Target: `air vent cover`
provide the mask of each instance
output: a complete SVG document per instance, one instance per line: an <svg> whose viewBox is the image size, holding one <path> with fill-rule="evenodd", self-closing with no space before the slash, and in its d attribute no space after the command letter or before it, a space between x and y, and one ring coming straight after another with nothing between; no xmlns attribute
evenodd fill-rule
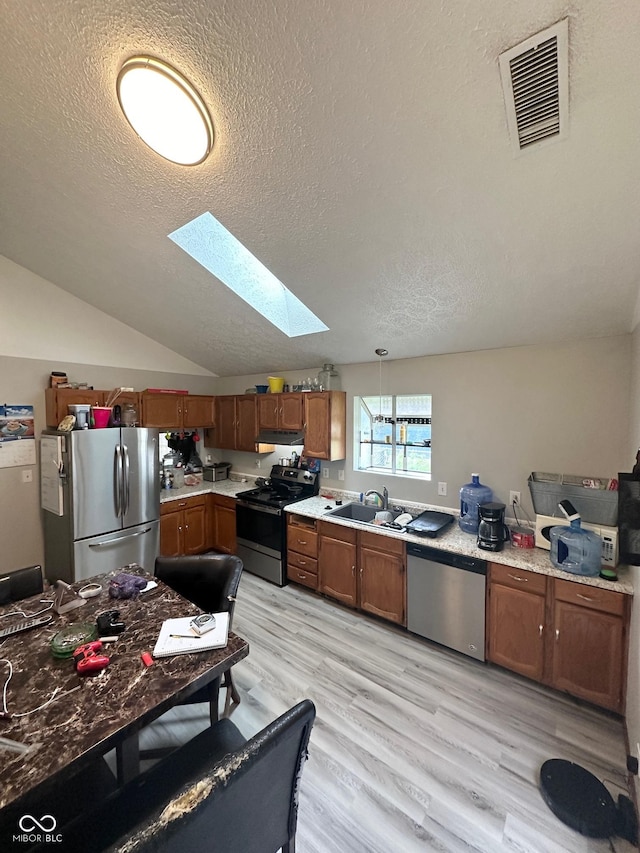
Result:
<svg viewBox="0 0 640 853"><path fill-rule="evenodd" d="M568 134L568 19L564 19L551 27L501 54L499 58L509 128L513 149L517 154L546 142L558 141Z"/></svg>

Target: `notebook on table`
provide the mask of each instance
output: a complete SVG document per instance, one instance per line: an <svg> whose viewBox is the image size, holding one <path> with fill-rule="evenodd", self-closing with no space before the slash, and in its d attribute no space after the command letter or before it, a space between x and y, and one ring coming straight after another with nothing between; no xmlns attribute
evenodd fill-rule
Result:
<svg viewBox="0 0 640 853"><path fill-rule="evenodd" d="M153 652L153 657L157 658L209 650L225 647L228 641L229 615L228 611L214 614L216 621L216 627L199 637L190 627L193 616L169 619L164 621Z"/></svg>

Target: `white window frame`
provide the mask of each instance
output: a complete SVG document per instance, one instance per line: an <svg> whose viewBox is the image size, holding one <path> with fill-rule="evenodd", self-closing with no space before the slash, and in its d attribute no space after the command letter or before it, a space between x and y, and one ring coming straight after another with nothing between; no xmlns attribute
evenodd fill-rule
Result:
<svg viewBox="0 0 640 853"><path fill-rule="evenodd" d="M417 394L387 394L380 397L373 395L355 396L354 402L353 445L353 470L359 473L363 472L430 481L432 477L431 432L432 394ZM424 412L408 417L406 412L401 409L403 398L425 397ZM388 443L390 451L390 465L367 464L372 460L377 448L383 451ZM426 464L426 470L408 470L402 466L407 463L407 457L417 453L419 458L423 457ZM411 440L413 432L413 437L428 435L428 445L422 445ZM406 423L407 436L404 443L400 443L402 423ZM387 443L381 437L382 433L390 438ZM385 422L380 423L379 417L382 413ZM371 455L369 460L364 458L367 452Z"/></svg>

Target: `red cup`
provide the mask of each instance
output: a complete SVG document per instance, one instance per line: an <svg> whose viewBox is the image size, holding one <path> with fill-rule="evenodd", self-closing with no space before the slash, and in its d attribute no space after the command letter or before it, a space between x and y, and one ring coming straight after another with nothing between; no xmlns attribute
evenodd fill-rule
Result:
<svg viewBox="0 0 640 853"><path fill-rule="evenodd" d="M111 407L92 407L91 410L93 421L93 428L104 428L108 426L112 411Z"/></svg>

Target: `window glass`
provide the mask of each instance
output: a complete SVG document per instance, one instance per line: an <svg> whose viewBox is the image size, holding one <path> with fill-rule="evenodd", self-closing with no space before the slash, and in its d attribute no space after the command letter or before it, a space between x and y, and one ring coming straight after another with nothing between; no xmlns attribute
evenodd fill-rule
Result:
<svg viewBox="0 0 640 853"><path fill-rule="evenodd" d="M355 398L354 436L354 469L426 479L431 479L431 395L415 394L411 395L393 395L362 397Z"/></svg>

